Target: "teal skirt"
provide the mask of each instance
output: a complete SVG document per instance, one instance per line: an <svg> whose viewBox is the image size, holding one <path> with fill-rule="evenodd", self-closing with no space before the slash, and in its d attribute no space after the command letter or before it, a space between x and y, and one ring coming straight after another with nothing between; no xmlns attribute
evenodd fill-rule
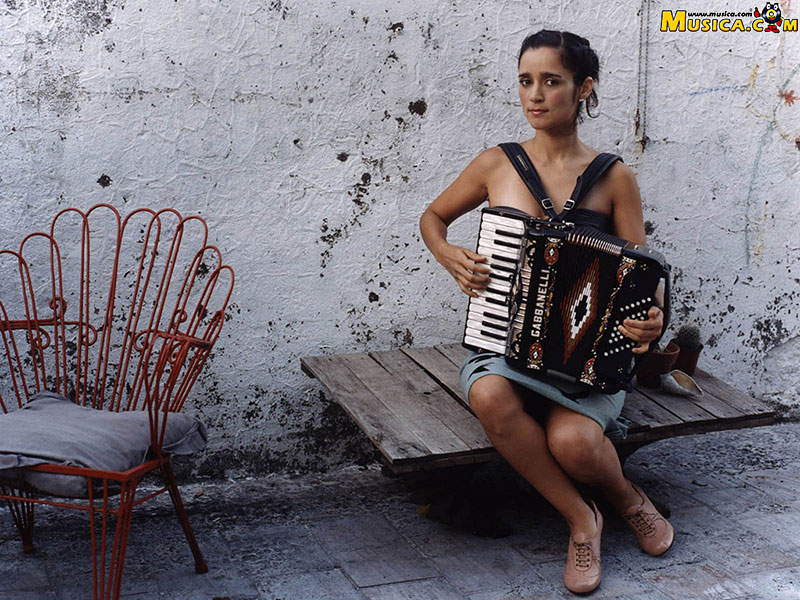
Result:
<svg viewBox="0 0 800 600"><path fill-rule="evenodd" d="M504 357L498 354L486 351L480 353L469 351L460 370L460 381L464 396L469 403L469 389L476 380L485 375L494 374L502 376L533 392L527 398L526 410L543 425L543 410L545 404L541 402L541 397L551 400L576 412L591 418L600 424L609 439L625 439L631 422L620 415L624 404L626 392L622 390L614 394L607 394L597 391L592 391L587 395L582 394L584 387L571 382L558 380L540 375L535 376L527 372L516 369L507 363Z"/></svg>

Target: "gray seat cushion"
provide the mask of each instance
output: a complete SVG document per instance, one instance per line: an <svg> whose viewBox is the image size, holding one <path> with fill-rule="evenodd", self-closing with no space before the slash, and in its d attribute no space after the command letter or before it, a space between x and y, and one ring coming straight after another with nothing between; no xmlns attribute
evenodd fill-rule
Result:
<svg viewBox="0 0 800 600"><path fill-rule="evenodd" d="M23 483L47 494L69 497L87 497L86 478L21 470L20 468L43 464L66 465L121 472L142 464L146 459L150 444L150 433L147 411L125 411L117 413L80 406L53 392L42 392L32 397L23 408L6 414L0 413L0 480L12 485ZM194 417L179 413L169 413L163 447L164 454L188 454L205 449L207 437L204 425Z"/></svg>

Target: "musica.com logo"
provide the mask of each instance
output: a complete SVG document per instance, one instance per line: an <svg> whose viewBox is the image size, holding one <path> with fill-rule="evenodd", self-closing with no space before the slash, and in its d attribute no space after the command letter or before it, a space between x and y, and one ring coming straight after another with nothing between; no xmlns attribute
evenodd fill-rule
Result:
<svg viewBox="0 0 800 600"><path fill-rule="evenodd" d="M662 11L660 31L680 32L713 31L747 31L780 33L780 31L793 32L798 32L798 18L790 19L782 17L779 2L768 3L763 8L740 12L721 11L711 12L688 12L684 10L671 11L667 10Z"/></svg>

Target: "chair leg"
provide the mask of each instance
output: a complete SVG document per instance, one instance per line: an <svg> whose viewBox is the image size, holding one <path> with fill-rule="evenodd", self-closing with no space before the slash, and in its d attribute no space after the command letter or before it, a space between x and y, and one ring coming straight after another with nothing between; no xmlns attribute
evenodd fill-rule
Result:
<svg viewBox="0 0 800 600"><path fill-rule="evenodd" d="M170 459L166 457L163 462L161 472L167 487L175 509L184 531L195 561L195 569L196 573L204 573L208 572L208 567L202 555L183 503L171 465Z"/></svg>
<svg viewBox="0 0 800 600"><path fill-rule="evenodd" d="M34 511L35 504L31 502L27 502L20 500L7 500L11 514L22 540L23 550L24 554L32 554L35 550L33 543ZM7 488L0 488L3 494L17 496L24 498L33 498L33 494L29 492L18 490L16 492Z"/></svg>
<svg viewBox="0 0 800 600"><path fill-rule="evenodd" d="M95 505L92 480L87 477L89 489L89 509L91 544L92 548L93 594L94 600L118 600L120 596L124 564L131 524L137 481L121 483L118 508L115 512L109 505L108 480L103 480L102 508L98 509ZM116 527L109 558L107 550L107 543L109 539L108 525L109 515L116 513L117 517ZM101 521L99 540L96 521L98 517Z"/></svg>

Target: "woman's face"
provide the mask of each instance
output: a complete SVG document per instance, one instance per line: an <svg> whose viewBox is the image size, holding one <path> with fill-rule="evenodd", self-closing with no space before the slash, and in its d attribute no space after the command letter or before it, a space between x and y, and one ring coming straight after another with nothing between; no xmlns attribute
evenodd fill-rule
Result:
<svg viewBox="0 0 800 600"><path fill-rule="evenodd" d="M526 50L522 55L519 66L519 98L526 117L531 126L538 130L571 131L579 98L585 98L590 92L593 81L588 77L579 91L573 82L573 74L562 64L558 50L550 46Z"/></svg>

